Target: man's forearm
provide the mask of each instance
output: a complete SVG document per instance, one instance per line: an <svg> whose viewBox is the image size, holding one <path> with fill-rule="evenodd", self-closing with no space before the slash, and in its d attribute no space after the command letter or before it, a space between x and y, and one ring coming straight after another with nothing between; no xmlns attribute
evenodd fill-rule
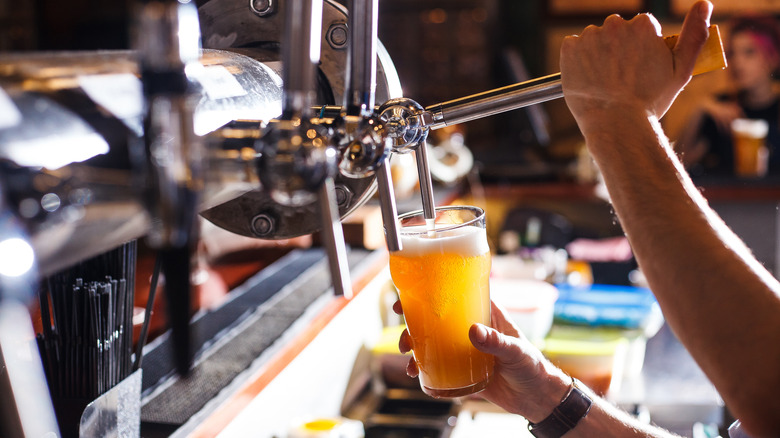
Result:
<svg viewBox="0 0 780 438"><path fill-rule="evenodd" d="M749 251L708 206L686 174L669 146L657 120L638 111L623 109L619 111L606 110L587 131L586 142L603 175L614 206L638 260L671 326L738 416L742 417L747 428L754 424L751 418L770 419L780 408L773 393L780 385L780 353L776 348L766 352L767 345L780 345L779 301L776 294L777 282L751 255ZM746 380L734 377L740 374L752 377ZM728 324L729 321L742 321L742 324ZM760 357L766 360L744 360Z"/></svg>
<svg viewBox="0 0 780 438"><path fill-rule="evenodd" d="M677 436L657 427L642 423L625 412L614 406L604 399L597 396L586 387L586 392L593 401L590 411L575 427L564 435L565 438L590 438L594 437L607 438L676 438Z"/></svg>

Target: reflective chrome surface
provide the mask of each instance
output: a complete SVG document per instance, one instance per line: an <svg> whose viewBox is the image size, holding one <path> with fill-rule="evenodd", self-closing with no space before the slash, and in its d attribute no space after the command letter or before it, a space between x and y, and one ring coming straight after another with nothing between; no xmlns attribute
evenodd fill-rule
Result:
<svg viewBox="0 0 780 438"><path fill-rule="evenodd" d="M141 237L148 233L151 221L140 195L139 179L131 164L139 159L131 154L131 143L141 141L143 100L141 83L133 51L93 53L62 53L0 56L0 85L20 115L15 124L0 130L0 178L7 189L9 208L17 214L30 235L42 275L48 275L81 260L104 252L126 241ZM269 119L281 113L281 80L272 67L245 56L226 51L204 50L200 60L202 68L187 70L197 96L194 119L194 131L205 134L234 119ZM228 148L213 144L208 153L208 175L202 205L208 206L258 187L256 172L236 172L238 165Z"/></svg>
<svg viewBox="0 0 780 438"><path fill-rule="evenodd" d="M248 184L235 184L235 190L225 189L220 197L221 203L210 202L201 215L221 227L241 235L271 239L283 239L310 233L321 229L319 214L322 210L318 204L285 205L278 202L262 187L252 187ZM261 20L245 16L246 2L231 0L211 0L200 7L201 19L205 46L224 48L248 54L267 63L280 60L279 37L284 26L284 14L277 13L265 18L261 26L257 25ZM343 103L345 98L345 81L349 71L348 54L347 13L343 6L326 0L323 4L320 52L320 61L318 69L320 87L315 98L315 116L322 116L320 104L339 109L328 114L324 123L333 123L341 114L341 107L334 105ZM365 203L376 190L376 178L372 170L358 175L347 171L335 175L334 184L336 192L349 195L338 197L338 215L343 218ZM375 97L383 101L400 95L400 82L390 59L378 40L375 45L377 51ZM234 130L228 133L220 131L213 133L210 140L218 143L223 142L225 134L236 135ZM338 136L343 140L343 124L333 125ZM241 164L232 163L243 168L250 168L252 164L240 158ZM234 138L231 142L249 144L249 140L238 140ZM343 153L348 142L344 142L339 149ZM341 161L344 167L352 166ZM245 157L249 154L234 154Z"/></svg>
<svg viewBox="0 0 780 438"><path fill-rule="evenodd" d="M427 112L431 113L432 117L430 124L431 129L435 129L481 118L543 102L563 97L559 73L512 85L433 105L426 108Z"/></svg>

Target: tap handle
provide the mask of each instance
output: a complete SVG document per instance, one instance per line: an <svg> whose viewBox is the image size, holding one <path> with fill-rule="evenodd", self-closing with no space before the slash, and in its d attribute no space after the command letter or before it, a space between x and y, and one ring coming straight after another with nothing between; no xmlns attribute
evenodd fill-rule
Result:
<svg viewBox="0 0 780 438"><path fill-rule="evenodd" d="M345 104L346 114L352 116L370 116L374 110L376 81L376 55L378 20L378 0L347 0L349 39L348 57L349 63L349 68L346 73L345 84Z"/></svg>
<svg viewBox="0 0 780 438"><path fill-rule="evenodd" d="M342 226L336 202L334 178L328 177L319 189L320 196L319 203L322 228L321 232L327 253L332 282L335 294L343 296L347 299L352 299L352 290L347 255Z"/></svg>
<svg viewBox="0 0 780 438"><path fill-rule="evenodd" d="M148 237L154 247L181 247L189 244L191 231L197 218L197 202L204 184L202 166L204 155L202 139L194 133L195 94L185 70L199 65L200 32L196 6L192 3L168 0L145 2L140 11L136 45L145 101L144 128L144 149L133 155L140 158L138 165L144 177L145 199L151 215L156 220Z"/></svg>
<svg viewBox="0 0 780 438"><path fill-rule="evenodd" d="M323 1L319 0L286 0L284 4L284 30L281 51L283 69L282 74L284 89L282 119L291 119L295 117L307 118L311 115L310 108L316 98L315 84L316 80L316 67L319 63L321 55L320 50Z"/></svg>
<svg viewBox="0 0 780 438"><path fill-rule="evenodd" d="M560 72L550 75L452 100L428 106L424 112L429 113L425 117L424 126L436 129L477 119L547 101L563 97ZM693 75L696 75L725 68L727 65L718 25L711 25L709 29L709 36L695 62ZM676 43L679 35L672 35L664 38L666 44L671 50Z"/></svg>

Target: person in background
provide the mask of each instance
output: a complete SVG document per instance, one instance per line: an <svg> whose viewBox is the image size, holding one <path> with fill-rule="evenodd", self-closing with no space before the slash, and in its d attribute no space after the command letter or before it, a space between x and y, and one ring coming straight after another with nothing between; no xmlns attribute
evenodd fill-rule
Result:
<svg viewBox="0 0 780 438"><path fill-rule="evenodd" d="M765 120L769 127L766 143L768 151L768 174L780 174L780 94L776 82L780 68L780 27L775 19L769 16L747 16L733 19L726 43L728 62L733 91L707 97L682 130L675 147L682 155L682 159L692 175L734 175L734 160L731 124L735 119L741 118Z"/></svg>
<svg viewBox="0 0 780 438"><path fill-rule="evenodd" d="M578 36L567 37L561 48L561 68L564 97L602 174L612 202L638 262L665 315L666 321L712 382L734 415L740 419L733 427L732 437L780 436L780 285L752 256L749 250L709 207L688 176L664 134L659 121L691 76L694 62L707 36L712 4L705 0L695 3L688 12L677 45L670 51L660 37L660 26L653 16L643 14L626 21L618 16L609 16L601 27L589 26ZM642 424L584 388L549 362L494 306L491 327L474 323L468 334L475 348L494 355L497 360L493 380L480 395L508 411L529 419L532 433L538 437L666 437L670 434L653 426ZM402 333L398 348L403 352L410 351L410 335ZM406 372L414 377L418 370L411 359ZM399 302L394 309L402 313Z"/></svg>

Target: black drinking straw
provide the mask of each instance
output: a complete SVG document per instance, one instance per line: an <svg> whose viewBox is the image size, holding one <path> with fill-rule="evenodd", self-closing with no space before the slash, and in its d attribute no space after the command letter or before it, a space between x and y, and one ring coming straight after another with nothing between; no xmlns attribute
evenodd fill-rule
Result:
<svg viewBox="0 0 780 438"><path fill-rule="evenodd" d="M67 409L73 409L73 403L86 403L95 399L116 385L129 375L132 368L133 338L132 321L137 245L134 241L106 253L82 262L47 278L45 286L38 294L41 310L42 332L36 337L52 398L63 410L57 413L68 417ZM61 418L62 432L78 426L78 418Z"/></svg>
<svg viewBox="0 0 780 438"><path fill-rule="evenodd" d="M153 306L156 294L158 280L162 265L162 257L158 254L156 258L154 267L144 316L144 320L137 345L135 362L133 367L133 371L137 370L142 366L143 352L143 348L146 342L153 309Z"/></svg>

